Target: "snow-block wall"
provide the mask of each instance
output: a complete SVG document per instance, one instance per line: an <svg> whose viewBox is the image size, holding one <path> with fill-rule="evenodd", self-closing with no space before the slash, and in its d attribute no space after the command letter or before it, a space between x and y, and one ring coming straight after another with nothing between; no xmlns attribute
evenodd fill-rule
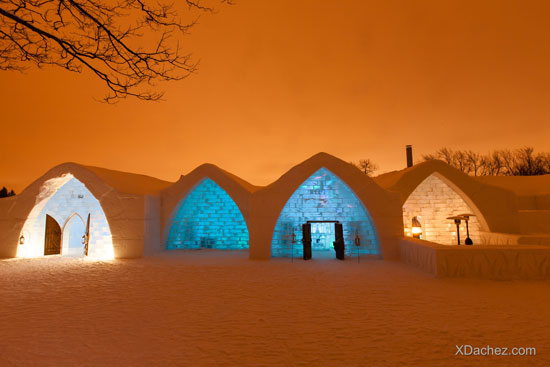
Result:
<svg viewBox="0 0 550 367"><path fill-rule="evenodd" d="M84 255L82 237L85 232L85 223L90 214L90 226L88 255L92 257L109 258L114 258L112 239L110 228L100 203L86 187L85 185L71 175L67 175L67 182L56 188L46 197L41 198L25 222L22 233L25 238L25 244L19 246L18 256L31 257L44 256L44 248L46 215L53 217L58 223L62 230L62 255Z"/></svg>
<svg viewBox="0 0 550 367"><path fill-rule="evenodd" d="M422 226L422 239L442 244L451 245L457 244L457 240L456 225L453 220L446 219L447 217L469 213L474 213L472 209L461 197L458 193L437 176L432 174L423 181L411 194L403 206L403 215L405 235L410 236L412 227L412 217L418 216ZM477 217L471 217L469 223L470 237L475 245L481 243L480 238L480 223ZM460 227L460 234L461 244L463 244L467 234L465 221L462 221Z"/></svg>
<svg viewBox="0 0 550 367"><path fill-rule="evenodd" d="M287 257L294 256L299 257L303 255L302 238L302 225L308 221L319 220L335 220L343 224L344 240L347 256L353 256L357 254L379 254L379 245L377 235L372 219L362 203L352 190L340 179L325 168L321 168L305 181L293 194L285 205L279 217L274 230L271 249L273 257ZM334 241L334 224L312 224L312 251L333 251L332 241ZM353 245L357 234L360 239L360 248Z"/></svg>
<svg viewBox="0 0 550 367"><path fill-rule="evenodd" d="M249 249L249 234L244 218L237 205L225 191L211 179L205 178L183 199L172 222L168 235L167 244L167 249L194 249L209 248L227 250L238 250Z"/></svg>

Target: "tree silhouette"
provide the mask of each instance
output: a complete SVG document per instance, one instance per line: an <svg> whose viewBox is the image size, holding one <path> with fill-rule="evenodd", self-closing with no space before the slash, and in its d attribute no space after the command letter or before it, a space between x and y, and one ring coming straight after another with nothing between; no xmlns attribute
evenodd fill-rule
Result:
<svg viewBox="0 0 550 367"><path fill-rule="evenodd" d="M6 187L2 187L4 188L0 189L0 198L10 197L11 196L15 196L15 194L14 190L10 190L9 193Z"/></svg>
<svg viewBox="0 0 550 367"><path fill-rule="evenodd" d="M349 163L351 164L360 170L366 175L370 176L371 175L378 169L378 165L373 162L370 158L366 158L368 159L360 159L358 163L352 162Z"/></svg>
<svg viewBox="0 0 550 367"><path fill-rule="evenodd" d="M514 150L497 150L485 155L470 151L452 150L448 148L442 148L432 154L423 155L423 160L440 159L463 172L477 176L498 175L521 176L532 176L537 175L550 174L550 153L535 153L533 147L526 147Z"/></svg>
<svg viewBox="0 0 550 367"><path fill-rule="evenodd" d="M154 101L161 99L163 92L152 90L158 81L181 80L196 71L197 65L181 48L181 39L197 21L199 14L214 12L213 3L230 3L231 0L182 0L178 6L153 0L0 0L0 70L23 70L27 64L34 64L38 66L51 65L75 72L89 71L105 83L109 91L104 100L110 103L129 96ZM182 20L183 14L187 17L186 21Z"/></svg>

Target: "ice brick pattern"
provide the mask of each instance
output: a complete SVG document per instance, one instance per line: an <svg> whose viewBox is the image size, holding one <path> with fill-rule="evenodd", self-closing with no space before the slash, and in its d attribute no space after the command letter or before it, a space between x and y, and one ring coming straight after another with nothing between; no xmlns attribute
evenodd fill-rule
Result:
<svg viewBox="0 0 550 367"><path fill-rule="evenodd" d="M249 235L246 223L237 205L225 191L211 179L205 178L183 199L170 227L167 243L167 249L194 249L209 248L227 250L238 250L249 249Z"/></svg>
<svg viewBox="0 0 550 367"><path fill-rule="evenodd" d="M423 239L441 244L452 245L457 244L456 225L453 220L446 219L447 217L466 213L474 213L468 205L456 192L437 176L432 174L423 181L411 194L403 206L403 215L405 234L410 236L413 216L420 216L422 228ZM475 244L480 242L480 225L477 217L471 217L469 223L470 237ZM460 230L461 244L463 244L467 234L465 222L461 221Z"/></svg>
<svg viewBox="0 0 550 367"><path fill-rule="evenodd" d="M99 202L81 182L73 177L56 191L49 199L36 218L28 218L33 222L28 230L32 241L29 245L27 256L42 256L44 252L44 245L46 214L54 218L59 224L63 230L62 255L75 255L75 250L69 250L69 243L75 244L75 240L68 241L69 236L78 236L74 232L74 222L81 219L73 217L78 214L85 223L90 213L89 252L88 255L94 257L113 258L113 249L111 233L107 220Z"/></svg>
<svg viewBox="0 0 550 367"><path fill-rule="evenodd" d="M304 182L292 195L284 207L278 219L272 239L271 253L273 257L287 257L294 256L299 257L303 254L301 225L310 220L336 220L342 222L347 256L354 256L358 254L379 254L379 249L377 235L371 217L361 202L355 194L342 180L325 168L321 168ZM333 250L333 246L327 246L327 240L334 237L334 225L324 225L322 226L312 226L312 251ZM353 243L357 233L360 238L361 245L358 249ZM291 244L294 236L295 243Z"/></svg>

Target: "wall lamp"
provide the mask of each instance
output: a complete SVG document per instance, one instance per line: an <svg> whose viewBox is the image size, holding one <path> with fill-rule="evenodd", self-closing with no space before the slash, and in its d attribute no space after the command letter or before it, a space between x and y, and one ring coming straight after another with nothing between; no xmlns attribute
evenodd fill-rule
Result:
<svg viewBox="0 0 550 367"><path fill-rule="evenodd" d="M419 217L418 216L414 216L412 219L412 230L411 230L413 238L422 239L422 228Z"/></svg>

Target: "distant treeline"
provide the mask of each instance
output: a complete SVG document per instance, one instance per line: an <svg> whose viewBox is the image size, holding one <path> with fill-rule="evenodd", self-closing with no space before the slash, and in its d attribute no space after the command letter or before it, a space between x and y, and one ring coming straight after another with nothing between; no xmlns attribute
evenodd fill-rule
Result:
<svg viewBox="0 0 550 367"><path fill-rule="evenodd" d="M424 160L438 159L444 161L459 170L468 174L476 176L495 176L499 175L518 176L530 176L550 174L550 153L547 152L535 153L533 147L525 147L514 150L496 150L487 154L481 154L468 150L454 150L447 148L442 148L432 154L423 155Z"/></svg>
<svg viewBox="0 0 550 367"><path fill-rule="evenodd" d="M14 190L7 191L9 190L5 187L3 187L0 191L0 198L11 197L9 196L14 196L16 195L14 191Z"/></svg>

